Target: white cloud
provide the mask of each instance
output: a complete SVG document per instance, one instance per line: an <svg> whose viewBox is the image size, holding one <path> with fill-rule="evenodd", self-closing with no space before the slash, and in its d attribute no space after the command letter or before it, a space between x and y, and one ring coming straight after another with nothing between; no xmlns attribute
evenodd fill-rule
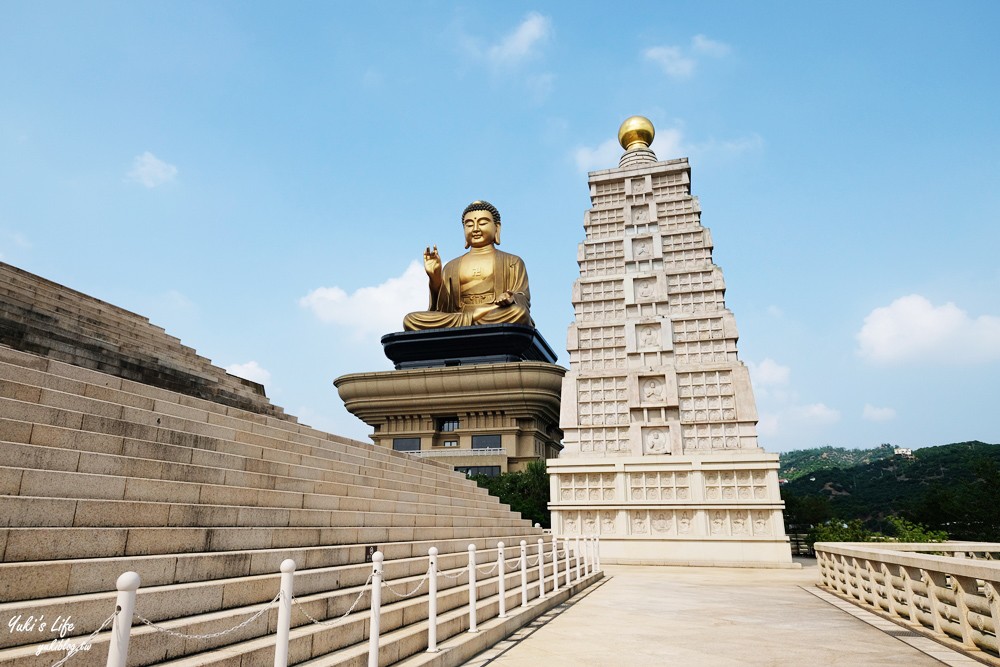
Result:
<svg viewBox="0 0 1000 667"><path fill-rule="evenodd" d="M912 294L895 300L889 306L876 308L865 319L862 328L856 335L860 356L874 363L883 364L904 363L918 361L945 363L982 363L1000 360L1000 317L984 315L974 319L952 302L936 307L922 295Z"/></svg>
<svg viewBox="0 0 1000 667"><path fill-rule="evenodd" d="M670 127L657 130L651 148L660 160L672 159L685 156L697 159L726 159L736 157L748 152L762 148L764 144L763 138L756 134L730 140L717 140L713 139L700 143L689 143L685 141L683 131L677 127ZM616 139L609 139L595 148L584 146L576 148L572 154L579 171L585 172L616 167L623 151Z"/></svg>
<svg viewBox="0 0 1000 667"><path fill-rule="evenodd" d="M770 358L766 358L758 364L751 362L746 362L749 368L752 381L755 386L783 386L788 384L790 379L790 367L782 365Z"/></svg>
<svg viewBox="0 0 1000 667"><path fill-rule="evenodd" d="M128 179L139 183L148 188L154 188L172 181L176 178L178 171L177 167L159 159L152 152L147 151L134 158L132 169L127 174Z"/></svg>
<svg viewBox="0 0 1000 667"><path fill-rule="evenodd" d="M361 338L371 334L381 335L389 331L401 331L403 317L409 312L427 308L427 276L421 263L413 261L401 276L390 278L379 285L362 287L350 294L338 286L317 288L299 300L299 305L310 310L320 320L352 330L356 337Z"/></svg>
<svg viewBox="0 0 1000 667"><path fill-rule="evenodd" d="M683 145L683 134L679 128L667 128L665 129L656 131L651 148L657 155L660 160L672 159L686 155L691 151Z"/></svg>
<svg viewBox="0 0 1000 667"><path fill-rule="evenodd" d="M242 364L233 364L225 367L226 372L232 375L265 385L269 383L271 379L271 373L265 369L261 367L257 361L252 360Z"/></svg>
<svg viewBox="0 0 1000 667"><path fill-rule="evenodd" d="M605 141L596 148L582 147L575 149L573 156L579 171L591 171L616 167L622 152L619 142L614 138Z"/></svg>
<svg viewBox="0 0 1000 667"><path fill-rule="evenodd" d="M716 58L726 57L732 50L730 46L722 42L710 39L704 35L698 34L691 39L690 53L678 46L654 46L643 50L643 57L659 66L667 76L677 80L690 78L696 70L698 61L692 54L696 54Z"/></svg>
<svg viewBox="0 0 1000 667"><path fill-rule="evenodd" d="M870 404L866 404L863 409L862 418L868 421L879 422L893 420L896 416L896 411L890 407L875 407Z"/></svg>
<svg viewBox="0 0 1000 667"><path fill-rule="evenodd" d="M841 416L839 411L829 407L822 403L815 403L806 405L797 406L789 410L789 415L797 420L814 424L830 424L838 422Z"/></svg>
<svg viewBox="0 0 1000 667"><path fill-rule="evenodd" d="M535 55L538 46L548 39L551 33L551 23L550 19L536 12L531 12L513 31L509 33L498 43L489 48L487 55L489 59L494 65L503 66L515 65Z"/></svg>
<svg viewBox="0 0 1000 667"><path fill-rule="evenodd" d="M680 47L672 46L658 46L648 48L643 52L643 56L656 64L670 77L676 79L682 79L690 77L694 72L696 64L695 60L684 55Z"/></svg>
<svg viewBox="0 0 1000 667"><path fill-rule="evenodd" d="M697 34L692 39L692 49L697 52L710 56L718 58L727 56L732 50L728 44L718 41L712 40L702 34Z"/></svg>

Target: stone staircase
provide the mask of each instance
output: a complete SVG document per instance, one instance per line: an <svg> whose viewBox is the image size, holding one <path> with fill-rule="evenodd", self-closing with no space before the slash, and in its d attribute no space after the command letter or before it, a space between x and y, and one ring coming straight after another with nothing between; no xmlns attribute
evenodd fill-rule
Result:
<svg viewBox="0 0 1000 667"><path fill-rule="evenodd" d="M0 342L14 348L125 378L258 413L296 421L267 400L263 385L228 374L142 316L99 300L4 263L0 262Z"/></svg>
<svg viewBox="0 0 1000 667"><path fill-rule="evenodd" d="M115 347L119 359L151 359L174 375L220 379L219 370L203 370L197 355L140 324L127 336L115 327L140 316L97 312L88 297L60 298L57 284L46 282L29 309L36 317L21 339L34 341L35 352L0 346L0 667L52 665L65 654L38 651L59 635L53 631L15 629L19 623L71 619L72 628L63 639L79 645L113 613L116 577L131 569L142 577L135 612L159 627L133 622L128 665L269 665L273 662L280 563L289 557L297 562L289 663L309 665L366 665L371 564L365 560L371 546L385 553L380 664L459 664L601 576L597 573L521 610L516 544L525 539L533 548L541 537L549 554L552 540L468 480L443 465L317 431L286 417L278 408L252 410L130 379L125 362L104 373L45 337L58 334L70 348L74 335L100 341L99 349ZM481 633L468 634L466 567L469 543L477 546L482 573L495 562L497 541L509 544L506 583L509 618L495 620L499 605L497 577L484 578L476 584ZM427 549L439 548L438 636L443 652L427 655ZM0 312L8 314L30 289L30 275L15 269L13 275L26 283L13 289L6 264L0 269ZM70 656L66 665L105 665L110 632L95 636L90 649ZM46 320L46 308L78 314ZM263 395L249 390L257 408L271 405ZM66 321L89 320L72 332ZM537 581L537 568L530 568L528 581ZM417 595L403 597L420 584Z"/></svg>

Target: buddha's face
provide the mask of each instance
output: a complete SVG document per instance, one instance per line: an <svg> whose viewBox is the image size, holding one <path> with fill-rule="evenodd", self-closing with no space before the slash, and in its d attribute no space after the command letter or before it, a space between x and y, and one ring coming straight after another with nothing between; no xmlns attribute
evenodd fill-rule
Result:
<svg viewBox="0 0 1000 667"><path fill-rule="evenodd" d="M463 221L465 238L467 247L480 248L493 245L496 241L499 226L494 221L492 214L485 210L473 210L465 214Z"/></svg>

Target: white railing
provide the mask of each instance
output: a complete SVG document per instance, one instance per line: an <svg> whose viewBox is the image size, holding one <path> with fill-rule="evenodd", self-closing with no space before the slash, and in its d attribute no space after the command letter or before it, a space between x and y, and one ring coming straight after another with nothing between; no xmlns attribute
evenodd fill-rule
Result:
<svg viewBox="0 0 1000 667"><path fill-rule="evenodd" d="M468 564L449 573L438 571L439 552L435 546L428 550L428 567L421 580L408 591L401 593L385 575L389 566L380 550L372 555L372 572L350 607L342 616L324 620L313 618L299 603L294 594L295 560L287 559L280 564L280 583L277 595L253 614L232 628L205 635L191 635L160 626L142 616L136 609L137 593L141 583L138 573L126 572L117 579L118 594L114 611L102 625L56 665L60 667L80 651L89 651L91 642L112 622L106 667L125 667L133 618L158 631L190 641L220 637L239 631L274 607L278 610L275 638L274 667L287 667L292 612L297 608L311 623L333 627L353 613L365 594L370 594L368 667L378 667L382 588L388 589L396 601L415 596L429 580L427 652L438 652L438 575L456 581L465 578L468 595L468 632L477 633L478 615L492 606L477 606L477 579L484 585L495 575L501 602L495 614L503 619L506 615L506 577L519 570L521 581L521 606L527 607L533 590L537 591L535 605L545 600L547 588L552 596L559 592L559 578L565 576L567 594L570 594L571 549L576 563L576 584L582 581L581 571L592 573L599 570L599 537L586 536L581 544L577 537L575 550L568 539L563 541L564 561L558 559L557 538L553 538L549 564L543 539L537 540L537 550L522 540L520 553L513 566L508 565L502 541L497 544L497 558L492 568L481 573L476 557L476 545L468 544ZM528 569L537 566L537 586L527 587ZM564 572L560 572L560 562L565 562ZM528 550L536 552L532 558L528 558Z"/></svg>
<svg viewBox="0 0 1000 667"><path fill-rule="evenodd" d="M492 456L505 455L506 451L502 448L474 449L468 449L448 448L446 449L439 449L412 451L407 453L420 457L431 457L429 458L444 457L473 456Z"/></svg>
<svg viewBox="0 0 1000 667"><path fill-rule="evenodd" d="M946 542L942 543L816 543L815 550L820 572L820 586L841 597L885 615L915 630L1000 665L1000 647L996 636L1000 625L1000 543Z"/></svg>

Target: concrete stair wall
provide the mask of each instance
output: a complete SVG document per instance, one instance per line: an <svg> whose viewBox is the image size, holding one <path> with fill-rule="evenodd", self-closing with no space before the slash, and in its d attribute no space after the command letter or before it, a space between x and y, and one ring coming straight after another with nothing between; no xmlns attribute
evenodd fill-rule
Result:
<svg viewBox="0 0 1000 667"><path fill-rule="evenodd" d="M278 592L280 563L289 557L297 562L289 662L317 666L367 664L370 591L364 589L372 567L365 559L373 546L385 553L380 663L458 664L601 576L593 574L550 598L519 609L518 543L524 539L535 553L539 537L551 555L551 539L449 466L332 435L302 425L267 400L262 386L230 375L143 317L0 262L0 623L20 617L71 618L75 628L66 638L78 645L113 612L116 580L124 571L136 571L142 579L135 610L154 624L185 635L222 634L204 639L183 638L134 621L128 665L271 665L278 609L274 605L237 631L225 633L267 606ZM468 634L467 545L477 546L481 573L492 568L500 541L507 545L507 618L490 620L499 608L497 577L477 582L481 634ZM55 637L49 633L0 632L0 667L52 665L63 653L35 653ZM448 650L424 660L427 626L427 549L439 549L438 637ZM110 632L94 637L90 650L69 657L69 667L105 664ZM399 596L419 585L423 589L408 599ZM539 572L532 566L527 579L535 583Z"/></svg>
<svg viewBox="0 0 1000 667"><path fill-rule="evenodd" d="M20 615L72 616L80 640L107 618L114 606L114 581L123 571L134 570L142 576L136 611L159 625L190 635L229 630L272 600L278 589L280 561L292 557L298 565L295 583L298 608L317 619L337 619L357 601L355 611L329 627L312 623L296 608L290 647L292 662L317 665L366 664L369 593L357 599L372 568L365 560L366 546L375 545L386 554L385 577L397 591L411 591L427 570L426 549L436 545L442 572L463 572L470 543L477 545L482 572L495 562L497 541L507 543L508 568L516 567L517 545L523 538L534 549L540 536L550 554L551 540L481 489L443 465L326 434L298 424L150 386L0 346L0 621ZM211 639L184 639L135 623L128 664L227 665L271 664L277 615L274 607L240 631ZM426 649L426 582L419 596L405 600L383 588L381 664L390 664ZM468 626L465 578L439 577L439 637L461 639ZM28 635L0 632L0 665L50 665L58 655L35 652L39 642ZM498 603L495 577L477 584L481 619L496 615ZM103 665L107 649L107 632L95 638L91 650L73 655L70 665ZM519 605L519 572L506 574L507 608ZM537 569L529 569L529 581L537 580Z"/></svg>

